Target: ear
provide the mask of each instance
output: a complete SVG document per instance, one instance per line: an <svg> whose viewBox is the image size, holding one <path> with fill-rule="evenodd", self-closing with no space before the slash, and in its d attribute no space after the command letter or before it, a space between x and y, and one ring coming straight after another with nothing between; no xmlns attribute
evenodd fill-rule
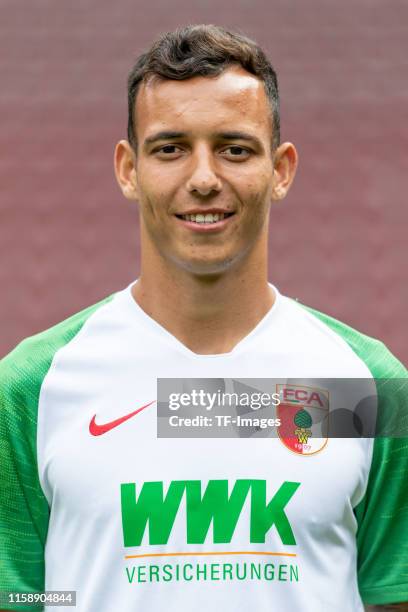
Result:
<svg viewBox="0 0 408 612"><path fill-rule="evenodd" d="M127 140L121 140L116 145L114 153L114 164L115 176L124 196L128 199L133 200L138 199L138 190L136 168L136 156L131 146Z"/></svg>
<svg viewBox="0 0 408 612"><path fill-rule="evenodd" d="M274 154L274 168L273 179L272 200L282 200L287 194L295 176L298 162L298 155L295 146L291 143L285 142L277 148Z"/></svg>

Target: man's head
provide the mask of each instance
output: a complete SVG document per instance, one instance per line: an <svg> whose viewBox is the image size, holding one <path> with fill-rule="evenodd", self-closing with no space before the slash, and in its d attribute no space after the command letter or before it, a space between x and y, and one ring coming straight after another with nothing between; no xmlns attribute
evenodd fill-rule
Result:
<svg viewBox="0 0 408 612"><path fill-rule="evenodd" d="M137 131L135 125L137 121L136 108L136 99L141 84L153 79L187 80L197 76L215 77L232 66L239 66L262 81L271 108L272 148L278 147L280 143L280 123L278 86L276 73L263 51L255 42L246 37L213 25L191 25L160 36L146 53L142 54L137 60L128 77L128 140L136 152L137 148Z"/></svg>
<svg viewBox="0 0 408 612"><path fill-rule="evenodd" d="M252 262L254 269L264 267L267 254L267 233L270 202L285 197L295 173L297 157L295 148L289 143L279 144L279 120L276 75L263 53L252 41L214 26L192 26L163 36L138 61L129 78L129 141L121 140L115 150L115 174L126 198L139 200L141 219L142 271L149 261L154 272L161 267L167 274L175 267L196 275L219 275L231 269L240 262Z"/></svg>

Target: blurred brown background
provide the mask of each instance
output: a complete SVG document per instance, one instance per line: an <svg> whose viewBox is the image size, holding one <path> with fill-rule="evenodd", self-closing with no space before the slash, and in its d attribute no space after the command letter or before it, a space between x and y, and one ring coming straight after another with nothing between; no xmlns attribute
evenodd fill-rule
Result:
<svg viewBox="0 0 408 612"><path fill-rule="evenodd" d="M282 104L282 138L296 142L301 158L297 180L288 198L273 209L271 223L270 278L281 291L383 340L400 359L407 361L408 351L405 335L408 284L405 229L408 221L406 160L408 112L407 43L408 4L406 0L307 0L172 1L86 0L67 2L52 0L0 0L0 246L1 252L0 355L4 354L24 337L44 329L130 283L139 274L138 211L122 198L114 180L112 161L114 144L126 134L126 77L134 59L160 32L190 23L215 23L247 33L265 47L279 75Z"/></svg>

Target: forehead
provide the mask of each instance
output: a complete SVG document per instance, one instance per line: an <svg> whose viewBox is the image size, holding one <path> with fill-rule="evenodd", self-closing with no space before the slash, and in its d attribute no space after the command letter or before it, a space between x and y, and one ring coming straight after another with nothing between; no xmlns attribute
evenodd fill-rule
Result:
<svg viewBox="0 0 408 612"><path fill-rule="evenodd" d="M195 77L182 81L154 79L140 87L136 102L136 126L139 138L145 136L147 132L165 129L204 131L209 129L246 128L269 135L271 124L271 110L265 91L263 82L240 67L232 67L216 77Z"/></svg>

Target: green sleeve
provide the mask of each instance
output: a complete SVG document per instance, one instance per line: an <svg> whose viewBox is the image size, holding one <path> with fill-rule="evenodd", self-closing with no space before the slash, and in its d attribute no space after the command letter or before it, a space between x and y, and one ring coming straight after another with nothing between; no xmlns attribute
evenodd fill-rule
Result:
<svg viewBox="0 0 408 612"><path fill-rule="evenodd" d="M392 379L377 379L380 431L385 432L390 425L394 430L394 436L378 437L374 440L374 447L367 488L363 499L355 509L355 513L358 523L357 541L358 549L358 576L360 593L365 604L380 604L408 602L408 437L395 437L399 430L394 421L396 414L405 433L407 428L402 422L408 415L407 388L407 372L392 356L388 354L389 364L393 363L400 378Z"/></svg>
<svg viewBox="0 0 408 612"><path fill-rule="evenodd" d="M40 484L37 460L37 424L38 404L42 383L51 365L55 353L75 336L86 320L104 301L72 317L47 331L27 339L0 362L0 591L37 592L44 590L44 551L47 534L50 510ZM41 607L6 604L1 602L0 609L40 611Z"/></svg>
<svg viewBox="0 0 408 612"><path fill-rule="evenodd" d="M26 351L27 344L22 343L12 354L0 362L0 590L33 592L44 590L44 567L43 554L47 531L49 511L48 504L42 492L38 477L36 447L37 401L41 382L31 371L30 366L21 353ZM9 609L40 609L31 607L23 608L2 603L0 608Z"/></svg>
<svg viewBox="0 0 408 612"><path fill-rule="evenodd" d="M358 523L357 543L358 547L358 576L359 588L363 601L368 604L380 604L408 602L408 499L407 486L408 464L408 439L377 438L374 443L374 450L368 485L365 496L355 510Z"/></svg>
<svg viewBox="0 0 408 612"><path fill-rule="evenodd" d="M366 604L378 605L404 602L408 602L408 437L395 437L399 431L405 436L408 429L408 402L407 395L408 371L388 350L382 343L377 340L370 338L339 322L318 312L308 309L316 316L342 337L367 366L376 382L378 405L377 431L381 433L373 442L373 451L367 487L364 497L354 510L358 524L357 537L358 561L358 581L361 597Z"/></svg>

